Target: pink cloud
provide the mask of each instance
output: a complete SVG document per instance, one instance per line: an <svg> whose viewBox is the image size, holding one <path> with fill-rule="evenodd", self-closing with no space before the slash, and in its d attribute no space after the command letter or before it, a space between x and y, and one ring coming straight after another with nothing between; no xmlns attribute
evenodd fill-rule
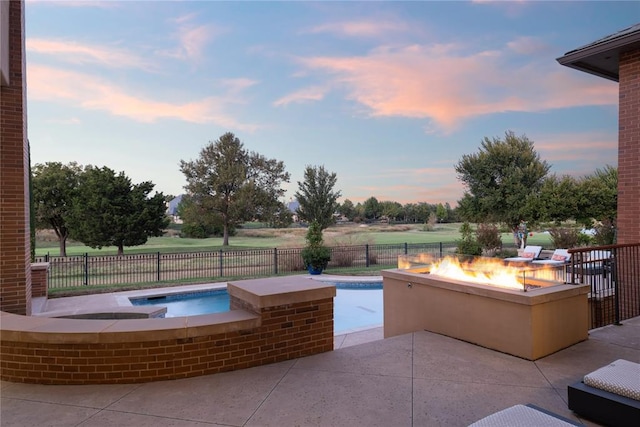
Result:
<svg viewBox="0 0 640 427"><path fill-rule="evenodd" d="M73 41L51 40L32 38L27 38L26 43L26 48L28 52L55 56L56 59L75 64L96 63L105 66L116 68L138 68L152 71L153 67L150 62L124 49L104 46L78 43Z"/></svg>
<svg viewBox="0 0 640 427"><path fill-rule="evenodd" d="M585 132L585 133L553 135L539 138L535 145L536 150L540 153L541 158L550 162L568 161L576 163L591 163L604 160L609 157L615 158L617 154L617 135L613 134L608 134Z"/></svg>
<svg viewBox="0 0 640 427"><path fill-rule="evenodd" d="M424 202L432 204L443 203L450 203L453 208L457 205L457 201L462 197L464 190L463 186L454 178L447 182L441 182L436 186L428 186L416 184L393 185L387 186L361 186L353 191L360 194L353 197L348 198L355 203L362 202L370 197L375 197L380 201L388 200L392 201L396 201L402 204Z"/></svg>
<svg viewBox="0 0 640 427"><path fill-rule="evenodd" d="M196 14L189 14L178 17L172 20L178 25L175 33L175 37L180 45L172 49L163 50L158 53L167 56L184 60L199 61L203 58L205 48L216 35L220 34L223 30L208 24L193 24L192 21L196 18Z"/></svg>
<svg viewBox="0 0 640 427"><path fill-rule="evenodd" d="M257 125L241 123L224 111L232 103L237 103L235 96L227 98L223 97L210 97L188 102L171 102L153 99L118 86L110 82L91 75L34 64L30 64L27 71L28 87L28 95L30 99L65 103L86 109L106 111L113 115L126 117L140 122L151 123L161 119L173 119L196 123L213 123L226 127L250 131L257 130Z"/></svg>
<svg viewBox="0 0 640 427"><path fill-rule="evenodd" d="M367 56L345 57L312 57L300 59L300 63L308 69L326 73L332 84L342 88L346 93L346 97L365 106L371 116L398 116L429 119L441 131L448 133L457 128L464 120L478 116L509 111L528 112L587 105L615 105L617 101L617 86L613 83L577 75L569 70L563 70L550 58L541 64L518 66L509 61L508 51L479 51L472 53L462 53L460 47L453 45L412 45L399 48L385 46L372 51Z"/></svg>
<svg viewBox="0 0 640 427"><path fill-rule="evenodd" d="M221 84L232 94L238 94L246 89L255 85L259 83L258 81L246 78L236 78L234 79L225 79L221 80Z"/></svg>
<svg viewBox="0 0 640 427"><path fill-rule="evenodd" d="M311 101L318 101L323 99L328 89L321 87L314 86L316 87L308 87L285 96L277 100L272 104L275 106L283 106L287 105L291 103L299 103Z"/></svg>
<svg viewBox="0 0 640 427"><path fill-rule="evenodd" d="M384 21L379 20L373 21L349 21L329 23L313 27L306 31L310 33L328 33L340 35L362 37L372 37L381 35L393 31L403 31L407 29L406 25L398 22Z"/></svg>
<svg viewBox="0 0 640 427"><path fill-rule="evenodd" d="M379 201L386 200L396 201L403 204L420 202L435 203L450 203L453 207L462 196L464 190L462 184L458 179L453 166L446 167L413 168L381 170L374 176L370 176L371 180L383 179L387 182L400 182L404 184L380 185L376 184L366 185L352 185L353 190L350 190L348 198L354 202L363 201L372 196L376 197Z"/></svg>

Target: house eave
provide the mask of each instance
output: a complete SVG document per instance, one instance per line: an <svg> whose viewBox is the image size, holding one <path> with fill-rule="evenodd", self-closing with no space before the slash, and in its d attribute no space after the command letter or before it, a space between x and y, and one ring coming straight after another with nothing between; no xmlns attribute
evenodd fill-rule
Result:
<svg viewBox="0 0 640 427"><path fill-rule="evenodd" d="M556 59L562 65L618 82L619 80L619 58L620 54L629 50L640 49L640 27L625 34L606 38L602 42L597 42L568 52L563 56Z"/></svg>

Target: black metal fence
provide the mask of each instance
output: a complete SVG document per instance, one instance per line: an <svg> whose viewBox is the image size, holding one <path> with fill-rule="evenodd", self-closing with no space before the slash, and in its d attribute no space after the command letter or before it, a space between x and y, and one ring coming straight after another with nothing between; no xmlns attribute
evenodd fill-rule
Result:
<svg viewBox="0 0 640 427"><path fill-rule="evenodd" d="M157 282L181 282L209 280L214 281L229 277L258 277L306 271L301 256L302 248L266 249L192 252L188 253L153 253L116 256L88 255L60 257L56 256L44 256L36 257L36 262L49 262L48 284L50 289ZM428 252L440 256L455 251L456 243L434 243L416 244L402 243L394 244L337 246L331 248L332 256L328 268L370 267L376 265L396 265L398 255Z"/></svg>
<svg viewBox="0 0 640 427"><path fill-rule="evenodd" d="M570 249L571 259L567 271L568 275L567 282L574 284L589 284L591 288L589 299L589 316L591 329L611 324L619 324L620 321L634 317L640 316L640 243L632 244L615 245Z"/></svg>

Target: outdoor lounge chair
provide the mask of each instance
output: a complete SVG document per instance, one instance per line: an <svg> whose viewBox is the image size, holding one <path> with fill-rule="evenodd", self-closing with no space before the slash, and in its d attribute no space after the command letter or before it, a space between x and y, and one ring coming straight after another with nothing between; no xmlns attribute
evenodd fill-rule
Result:
<svg viewBox="0 0 640 427"><path fill-rule="evenodd" d="M579 415L599 423L609 426L638 426L640 419L640 364L620 359L585 376L582 381L568 386L568 407Z"/></svg>
<svg viewBox="0 0 640 427"><path fill-rule="evenodd" d="M570 260L571 256L567 249L555 249L555 250L550 259L533 260L532 263L536 264L551 265L551 266L564 265Z"/></svg>
<svg viewBox="0 0 640 427"><path fill-rule="evenodd" d="M532 426L564 427L571 426L583 426L583 424L578 423L543 409L534 405L529 404L527 405L515 405L481 419L470 425L469 427L493 427Z"/></svg>
<svg viewBox="0 0 640 427"><path fill-rule="evenodd" d="M521 255L517 257L505 258L504 261L509 262L531 262L535 259L538 258L542 248L541 246L531 246L527 245L524 249Z"/></svg>

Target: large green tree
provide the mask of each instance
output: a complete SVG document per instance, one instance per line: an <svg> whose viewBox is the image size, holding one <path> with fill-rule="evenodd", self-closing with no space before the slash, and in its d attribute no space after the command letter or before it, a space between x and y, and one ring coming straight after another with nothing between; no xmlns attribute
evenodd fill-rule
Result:
<svg viewBox="0 0 640 427"><path fill-rule="evenodd" d="M490 139L485 137L477 153L464 155L454 168L465 187L465 194L459 202L460 213L467 220L477 222L502 222L515 230L522 219L533 223L543 215L536 207L535 201L550 167L548 163L542 160L534 148L534 144L525 135L517 136L509 130L504 139L496 138Z"/></svg>
<svg viewBox="0 0 640 427"><path fill-rule="evenodd" d="M615 224L617 213L618 169L607 164L603 169L598 169L592 174L585 177L580 181L579 186L583 199L582 211L583 215L577 219L582 220L594 219L598 221L607 221L612 224Z"/></svg>
<svg viewBox="0 0 640 427"><path fill-rule="evenodd" d="M579 190L579 185L576 179L570 176L566 175L559 177L554 174L546 177L540 189L537 200L536 209L542 212L543 219L556 222L557 224L570 219L577 219L582 215L581 208L584 203L583 198Z"/></svg>
<svg viewBox="0 0 640 427"><path fill-rule="evenodd" d="M185 188L194 202L208 214L220 216L223 229L223 246L229 246L229 231L241 222L253 219L258 219L269 222L274 220L274 215L281 213L279 200L284 194L281 184L289 181L289 175L285 170L283 162L271 159L245 149L243 144L234 134L229 132L221 136L218 140L211 142L202 149L198 158L190 161L180 161L180 168L187 181Z"/></svg>
<svg viewBox="0 0 640 427"><path fill-rule="evenodd" d="M335 222L334 213L336 213L338 208L337 200L341 195L341 191L333 191L337 181L337 175L326 170L324 166L308 166L305 169L303 182L298 181L298 191L294 194L299 204L299 206L296 212L301 220L311 223L315 221L322 231Z"/></svg>
<svg viewBox="0 0 640 427"><path fill-rule="evenodd" d="M88 166L81 175L78 188L75 194L69 221L72 238L94 248L100 248L106 246L117 246L118 255L122 255L125 246L137 246L146 243L148 236L160 236L170 221L165 213L166 209L164 195L160 193L150 196L155 184L148 182L133 185L123 171L117 174L109 168Z"/></svg>
<svg viewBox="0 0 640 427"><path fill-rule="evenodd" d="M402 218L404 211L403 207L400 203L393 201L383 201L379 203L379 205L381 214L387 217L390 223L397 220Z"/></svg>
<svg viewBox="0 0 640 427"><path fill-rule="evenodd" d="M36 164L33 169L32 190L33 209L35 217L36 229L53 229L59 241L59 250L60 256L66 256L66 244L71 232L68 221L82 170L80 166L75 163L63 164L59 162L48 162L44 164Z"/></svg>
<svg viewBox="0 0 640 427"><path fill-rule="evenodd" d="M339 213L345 217L350 221L354 221L353 220L356 214L356 210L354 205L352 201L348 199L345 199L343 203L338 206L338 213Z"/></svg>
<svg viewBox="0 0 640 427"><path fill-rule="evenodd" d="M222 236L223 232L223 226L221 216L211 212L203 203L195 203L192 197L188 195L183 195L180 203L177 208L177 213L183 222L181 229L181 236L189 238L205 238L213 236ZM235 230L233 227L228 233L233 234Z"/></svg>
<svg viewBox="0 0 640 427"><path fill-rule="evenodd" d="M363 210L364 216L367 221L373 221L380 217L382 213L379 201L373 196L366 199L363 203Z"/></svg>

